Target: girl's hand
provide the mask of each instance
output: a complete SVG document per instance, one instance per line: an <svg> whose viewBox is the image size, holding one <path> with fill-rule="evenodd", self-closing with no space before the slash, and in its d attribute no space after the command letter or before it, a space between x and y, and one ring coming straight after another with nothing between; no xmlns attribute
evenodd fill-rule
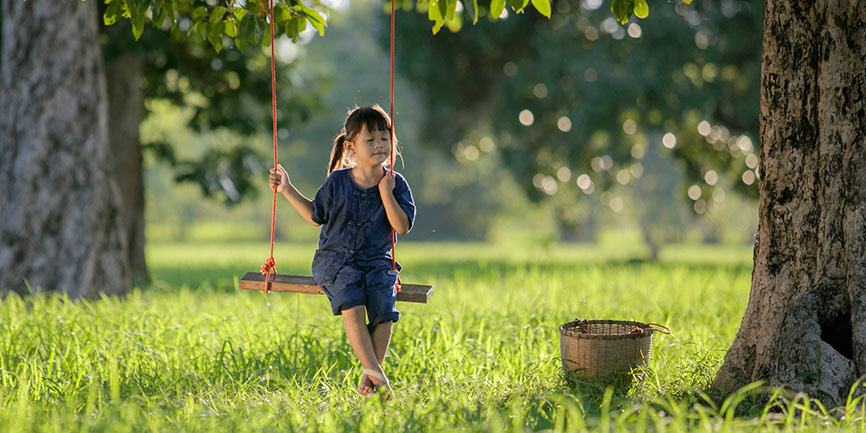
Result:
<svg viewBox="0 0 866 433"><path fill-rule="evenodd" d="M289 180L289 176L286 170L280 165L278 165L276 172L272 167L269 171L269 181L271 190L282 193L288 190L290 185Z"/></svg>
<svg viewBox="0 0 866 433"><path fill-rule="evenodd" d="M378 185L380 193L381 194L391 193L395 188L396 184L395 176L390 170L386 170L386 173L380 181Z"/></svg>

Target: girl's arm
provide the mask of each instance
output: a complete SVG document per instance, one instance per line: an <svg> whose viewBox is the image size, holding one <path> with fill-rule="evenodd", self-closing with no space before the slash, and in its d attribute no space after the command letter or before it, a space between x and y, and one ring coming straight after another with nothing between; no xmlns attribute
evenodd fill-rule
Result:
<svg viewBox="0 0 866 433"><path fill-rule="evenodd" d="M379 183L380 194L389 223L395 231L397 235L401 236L406 234L410 227L410 221L405 211L400 207L394 194L396 183L395 176L388 172Z"/></svg>
<svg viewBox="0 0 866 433"><path fill-rule="evenodd" d="M271 189L281 193L304 220L315 226L320 226L312 218L312 201L303 196L291 183L287 171L279 164L276 174L272 168L269 176Z"/></svg>

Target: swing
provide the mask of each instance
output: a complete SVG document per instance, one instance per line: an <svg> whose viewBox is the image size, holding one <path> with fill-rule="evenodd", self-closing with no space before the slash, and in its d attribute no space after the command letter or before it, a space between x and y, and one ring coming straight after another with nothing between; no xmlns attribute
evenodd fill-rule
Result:
<svg viewBox="0 0 866 433"><path fill-rule="evenodd" d="M314 294L323 294L321 288L316 285L312 278L307 276L281 275L277 274L273 257L275 233L277 193L274 189L272 209L270 255L261 268L261 272L247 272L239 282L239 288L246 290L264 291L268 293L272 291ZM389 82L391 129L391 152L390 169L393 175L394 165L394 132L395 128L394 105L394 53L395 31L395 2L391 1L390 36L390 73ZM273 0L269 0L271 62L273 149L274 169L277 169L276 84L274 54ZM396 300L406 302L427 303L432 295L433 285L402 284L398 278L397 287L398 291ZM396 258L395 233L392 227L391 233L392 251L392 270L396 270Z"/></svg>
<svg viewBox="0 0 866 433"><path fill-rule="evenodd" d="M287 292L313 294L322 294L321 289L316 285L311 277L307 276L285 275L276 274L268 281L270 288L268 289L266 284L267 276L257 272L247 272L240 281L239 287L244 290ZM426 303L429 301L433 287L428 285L423 285L403 283L400 290L397 294L396 300L404 302Z"/></svg>

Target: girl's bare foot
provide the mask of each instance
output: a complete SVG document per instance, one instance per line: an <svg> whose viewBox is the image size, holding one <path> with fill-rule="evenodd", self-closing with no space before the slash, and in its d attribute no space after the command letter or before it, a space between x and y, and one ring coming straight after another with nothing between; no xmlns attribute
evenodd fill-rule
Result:
<svg viewBox="0 0 866 433"><path fill-rule="evenodd" d="M365 372L361 377L361 381L358 387L358 393L364 396L369 397L376 393L375 385L370 379Z"/></svg>
<svg viewBox="0 0 866 433"><path fill-rule="evenodd" d="M394 394L389 381L383 372L368 369L364 369L364 374L368 380L372 382L375 393L379 393L382 400L387 400L394 396Z"/></svg>

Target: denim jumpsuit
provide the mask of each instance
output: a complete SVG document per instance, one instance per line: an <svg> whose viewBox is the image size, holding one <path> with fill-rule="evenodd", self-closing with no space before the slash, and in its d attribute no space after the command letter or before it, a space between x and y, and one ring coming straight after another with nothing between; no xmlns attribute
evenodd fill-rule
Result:
<svg viewBox="0 0 866 433"><path fill-rule="evenodd" d="M380 195L378 185L364 190L353 181L348 168L333 171L316 193L312 206L312 220L322 226L318 246L312 262L312 273L315 283L321 287L328 298L334 315L340 315L342 310L361 305L367 306L370 333L380 323L399 320L400 314L395 305L397 272L392 270L391 239L391 230ZM395 171L395 186L394 195L398 204L408 217L410 229L415 217L415 204L410 188L404 177Z"/></svg>

